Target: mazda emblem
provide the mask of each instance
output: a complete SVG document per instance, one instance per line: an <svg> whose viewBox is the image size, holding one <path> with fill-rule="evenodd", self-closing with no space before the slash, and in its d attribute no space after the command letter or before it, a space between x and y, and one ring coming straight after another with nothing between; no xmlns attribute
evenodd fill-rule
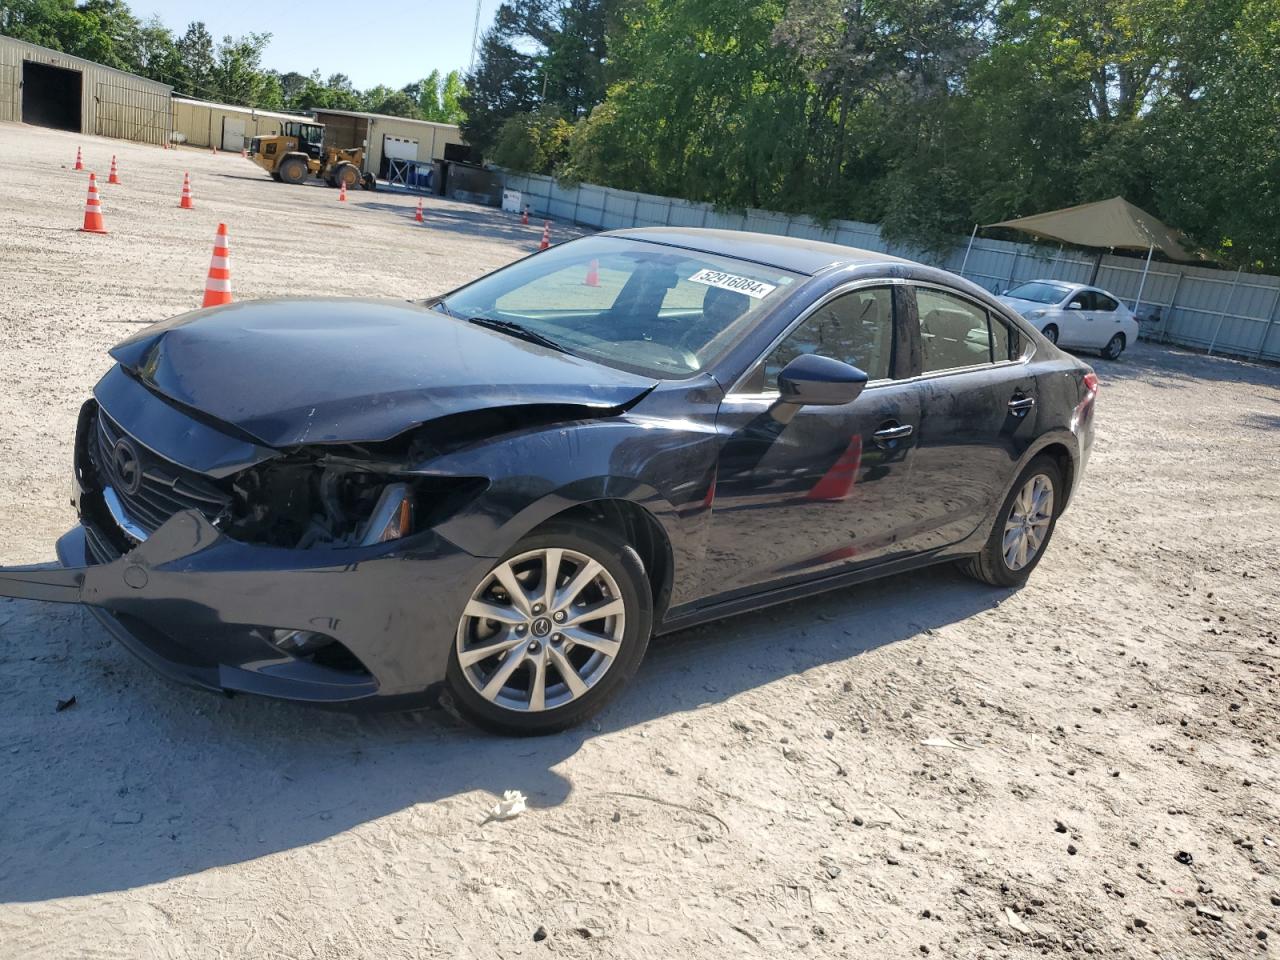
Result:
<svg viewBox="0 0 1280 960"><path fill-rule="evenodd" d="M143 472L137 449L128 439L121 437L112 450L112 473L119 487L119 492L126 495L132 495L138 492L142 484Z"/></svg>

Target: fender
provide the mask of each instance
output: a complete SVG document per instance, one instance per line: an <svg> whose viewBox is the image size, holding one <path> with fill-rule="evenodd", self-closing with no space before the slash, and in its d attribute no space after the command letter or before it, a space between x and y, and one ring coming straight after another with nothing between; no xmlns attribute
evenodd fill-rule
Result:
<svg viewBox="0 0 1280 960"><path fill-rule="evenodd" d="M506 435L434 460L422 468L423 472L486 477L489 487L462 510L434 527L439 534L474 556L498 556L543 522L568 509L591 501L625 501L635 504L653 518L666 537L673 556L674 569L683 574L698 568L705 551L719 440L715 427L715 404L708 404L706 417L673 419L627 415L534 428L519 436ZM665 478L659 485L637 479L642 476ZM538 474L525 472L525 465L538 463Z"/></svg>

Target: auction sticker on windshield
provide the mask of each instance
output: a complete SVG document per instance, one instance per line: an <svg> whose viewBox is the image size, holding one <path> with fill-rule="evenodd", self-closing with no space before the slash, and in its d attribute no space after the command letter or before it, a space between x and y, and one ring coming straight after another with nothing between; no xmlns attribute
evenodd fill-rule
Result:
<svg viewBox="0 0 1280 960"><path fill-rule="evenodd" d="M755 299L762 299L775 290L776 286L749 278L711 269L703 269L688 279L693 282L742 293Z"/></svg>

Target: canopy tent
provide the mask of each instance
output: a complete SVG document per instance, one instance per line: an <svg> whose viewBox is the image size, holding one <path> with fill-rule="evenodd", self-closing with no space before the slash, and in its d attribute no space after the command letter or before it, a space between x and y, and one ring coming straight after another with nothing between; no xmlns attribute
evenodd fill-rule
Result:
<svg viewBox="0 0 1280 960"><path fill-rule="evenodd" d="M1040 214L985 225L989 227L1004 227L1058 240L1078 246L1149 251L1160 249L1170 260L1189 261L1195 259L1182 246L1175 231L1147 212L1118 196L1107 200L1084 204Z"/></svg>
<svg viewBox="0 0 1280 960"><path fill-rule="evenodd" d="M1118 196L1107 200L1083 204L1035 215L984 225L1012 229L1085 247L1100 248L1098 263L1103 249L1146 250L1147 255L1134 308L1135 314L1140 306L1153 251L1159 249L1171 260L1190 261L1196 258L1180 244L1178 233L1147 212ZM970 249L978 228L976 224L969 243ZM965 263L969 257L966 249Z"/></svg>

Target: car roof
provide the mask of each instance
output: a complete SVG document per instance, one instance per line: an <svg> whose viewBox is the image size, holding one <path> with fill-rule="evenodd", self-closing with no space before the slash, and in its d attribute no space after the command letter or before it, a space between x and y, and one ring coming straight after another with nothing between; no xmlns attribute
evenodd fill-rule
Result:
<svg viewBox="0 0 1280 960"><path fill-rule="evenodd" d="M1015 289L1019 286L1034 283L1041 283L1061 288L1064 290L1074 292L1084 289L1097 289L1081 283L1063 280L1048 278L1032 278L1020 282L1010 289Z"/></svg>
<svg viewBox="0 0 1280 960"><path fill-rule="evenodd" d="M652 227L615 230L601 235L619 237L741 259L801 274L812 275L830 269L860 264L881 263L915 263L888 254L803 238L730 230L672 227Z"/></svg>
<svg viewBox="0 0 1280 960"><path fill-rule="evenodd" d="M1084 290L1095 291L1103 294L1119 303L1123 304L1119 297L1104 288L1083 283L1045 278L1036 278L1022 281L1017 285L1019 286L1029 283L1041 283L1050 284L1062 288L1067 292L1074 294Z"/></svg>

